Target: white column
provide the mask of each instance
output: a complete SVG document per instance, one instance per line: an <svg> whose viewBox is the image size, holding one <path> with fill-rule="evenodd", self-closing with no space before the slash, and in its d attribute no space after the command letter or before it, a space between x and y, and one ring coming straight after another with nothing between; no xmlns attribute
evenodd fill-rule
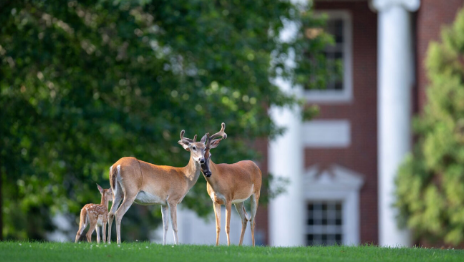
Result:
<svg viewBox="0 0 464 262"><path fill-rule="evenodd" d="M290 182L286 188L286 192L271 200L269 207L269 221L270 245L275 246L299 246L304 245L304 226L305 216L303 212L304 206L302 195L303 153L302 139L300 134L302 123L300 113L300 108L296 107L292 109L283 109L271 108L271 116L273 120L278 126L282 126L286 128L285 134L270 142L269 151L269 171L272 175L287 178ZM285 83L281 81L280 86L285 86Z"/></svg>
<svg viewBox="0 0 464 262"><path fill-rule="evenodd" d="M411 246L409 230L398 228L396 218L398 211L391 206L395 201L394 193L395 189L394 181L399 167L405 156L410 151L411 141L411 88L414 82L414 69L410 15L410 11L415 11L419 6L419 0L373 0L373 5L378 11L378 169L379 177L378 181L379 197L379 245L384 246Z"/></svg>
<svg viewBox="0 0 464 262"><path fill-rule="evenodd" d="M270 141L268 153L268 167L271 174L277 177L282 177L288 179L289 183L286 188L286 192L271 200L269 204L269 233L270 245L275 246L301 246L305 244L304 237L304 226L305 220L304 209L304 205L302 193L302 179L304 166L303 157L303 142L301 134L302 128L301 110L300 106L296 105L292 108L270 108L270 115L275 124L286 129L285 133L274 140ZM284 27L280 33L279 37L282 42L286 42L290 41L297 36L299 24L294 21L284 21ZM288 94L293 94L298 97L302 97L302 87L292 87L290 82L281 77L276 77L273 81L284 92ZM295 66L294 60L295 54L291 51L285 65L290 67ZM290 0L305 8L306 3L305 0Z"/></svg>

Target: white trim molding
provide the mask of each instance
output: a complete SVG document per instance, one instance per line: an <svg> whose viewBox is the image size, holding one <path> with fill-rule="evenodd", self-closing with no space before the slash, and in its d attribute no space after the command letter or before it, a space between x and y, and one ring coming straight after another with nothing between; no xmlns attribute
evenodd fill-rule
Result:
<svg viewBox="0 0 464 262"><path fill-rule="evenodd" d="M327 15L329 19L342 19L344 22L343 35L344 33L343 58L343 90L305 90L305 97L307 102L324 103L344 103L353 101L352 58L352 20L351 13L346 10L317 10L316 15L328 14Z"/></svg>
<svg viewBox="0 0 464 262"><path fill-rule="evenodd" d="M359 201L359 192L365 180L361 174L338 165L332 165L327 169L321 171L317 164L306 170L303 180L303 186L304 190L303 195L306 201L341 201L342 205L343 237L342 241L343 245L358 245L360 242L360 225L359 218L360 214Z"/></svg>
<svg viewBox="0 0 464 262"><path fill-rule="evenodd" d="M302 128L303 142L305 148L346 148L350 146L351 142L351 128L349 120L312 120L304 123Z"/></svg>

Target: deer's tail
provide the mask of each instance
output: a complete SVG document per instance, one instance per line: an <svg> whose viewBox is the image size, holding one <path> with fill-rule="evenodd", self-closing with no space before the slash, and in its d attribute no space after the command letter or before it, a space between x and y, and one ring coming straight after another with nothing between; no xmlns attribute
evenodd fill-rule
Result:
<svg viewBox="0 0 464 262"><path fill-rule="evenodd" d="M113 193L114 193L116 189L116 185L117 171L115 168L114 170L112 165L110 168L109 176L110 184L110 185L112 189Z"/></svg>
<svg viewBox="0 0 464 262"><path fill-rule="evenodd" d="M245 217L247 221L251 221L251 219L250 215L248 215L244 206L242 206L244 214L245 214Z"/></svg>
<svg viewBox="0 0 464 262"><path fill-rule="evenodd" d="M120 176L120 165L116 165L115 167L114 165L110 167L109 178L110 185L113 192L113 196L112 203L109 214L108 215L109 228L111 228L112 222L117 208L118 208L121 198L121 188L118 181L118 176Z"/></svg>

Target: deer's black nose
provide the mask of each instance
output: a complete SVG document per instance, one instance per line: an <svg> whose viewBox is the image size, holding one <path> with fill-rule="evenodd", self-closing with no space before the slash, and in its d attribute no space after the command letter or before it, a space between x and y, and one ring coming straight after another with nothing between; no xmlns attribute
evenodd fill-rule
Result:
<svg viewBox="0 0 464 262"><path fill-rule="evenodd" d="M204 171L204 175L207 177L210 177L211 176L211 172L209 171Z"/></svg>
<svg viewBox="0 0 464 262"><path fill-rule="evenodd" d="M203 158L201 159L200 160L200 164L204 164L205 163L205 159Z"/></svg>

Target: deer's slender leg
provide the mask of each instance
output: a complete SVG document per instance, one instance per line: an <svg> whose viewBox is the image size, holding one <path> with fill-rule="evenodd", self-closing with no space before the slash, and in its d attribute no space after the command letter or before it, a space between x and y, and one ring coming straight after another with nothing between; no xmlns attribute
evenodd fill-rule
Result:
<svg viewBox="0 0 464 262"><path fill-rule="evenodd" d="M76 235L75 242L76 244L79 240L86 226L86 224L83 225L83 226L79 228L77 233Z"/></svg>
<svg viewBox="0 0 464 262"><path fill-rule="evenodd" d="M102 231L103 244L104 243L106 243L106 234L107 226L107 222L103 222Z"/></svg>
<svg viewBox="0 0 464 262"><path fill-rule="evenodd" d="M216 223L216 246L220 245L219 244L219 240L221 224L221 205L217 203L213 202L214 211L215 215Z"/></svg>
<svg viewBox="0 0 464 262"><path fill-rule="evenodd" d="M167 205L162 205L161 208L163 224L163 245L166 245L166 237L169 226L169 216L168 212L169 210L169 206Z"/></svg>
<svg viewBox="0 0 464 262"><path fill-rule="evenodd" d="M226 222L225 229L227 237L227 243L229 247L230 245L230 227L231 209L231 202L229 201L230 202L226 202Z"/></svg>
<svg viewBox="0 0 464 262"><path fill-rule="evenodd" d="M97 224L95 227L95 229L97 237L97 242L99 245L100 241L100 228Z"/></svg>
<svg viewBox="0 0 464 262"><path fill-rule="evenodd" d="M117 243L120 244L121 243L121 239L120 230L121 222L122 218L127 211L135 200L137 194L134 194L129 196L127 195L126 195L121 205L116 212L116 225L117 239Z"/></svg>
<svg viewBox="0 0 464 262"><path fill-rule="evenodd" d="M91 242L91 237L93 233L93 232L95 229L97 221L96 220L92 220L88 222L90 222L90 225L89 229L86 234L87 240L89 242Z"/></svg>
<svg viewBox="0 0 464 262"><path fill-rule="evenodd" d="M255 246L255 240L254 233L256 221L255 220L256 215L259 201L260 193L259 191L253 194L251 198L251 227L252 241L252 245Z"/></svg>
<svg viewBox="0 0 464 262"><path fill-rule="evenodd" d="M123 193L119 184L119 182L116 182L115 191L113 195L113 200L111 209L109 214L108 215L108 238L107 240L110 245L111 242L111 237L112 225L115 214L118 208L120 203L123 198Z"/></svg>
<svg viewBox="0 0 464 262"><path fill-rule="evenodd" d="M88 223L87 212L84 208L81 211L80 218L80 222L78 231L76 235L75 242L76 243L78 242L82 234Z"/></svg>
<svg viewBox="0 0 464 262"><path fill-rule="evenodd" d="M241 246L243 242L244 233L245 233L247 225L247 222L249 218L247 218L247 214L245 210L245 208L243 202L241 202L235 204L235 207L241 218L242 224L241 234L240 239L239 246Z"/></svg>
<svg viewBox="0 0 464 262"><path fill-rule="evenodd" d="M178 237L177 220L177 203L169 203L169 207L171 216L171 222L174 238L175 244L178 245Z"/></svg>

